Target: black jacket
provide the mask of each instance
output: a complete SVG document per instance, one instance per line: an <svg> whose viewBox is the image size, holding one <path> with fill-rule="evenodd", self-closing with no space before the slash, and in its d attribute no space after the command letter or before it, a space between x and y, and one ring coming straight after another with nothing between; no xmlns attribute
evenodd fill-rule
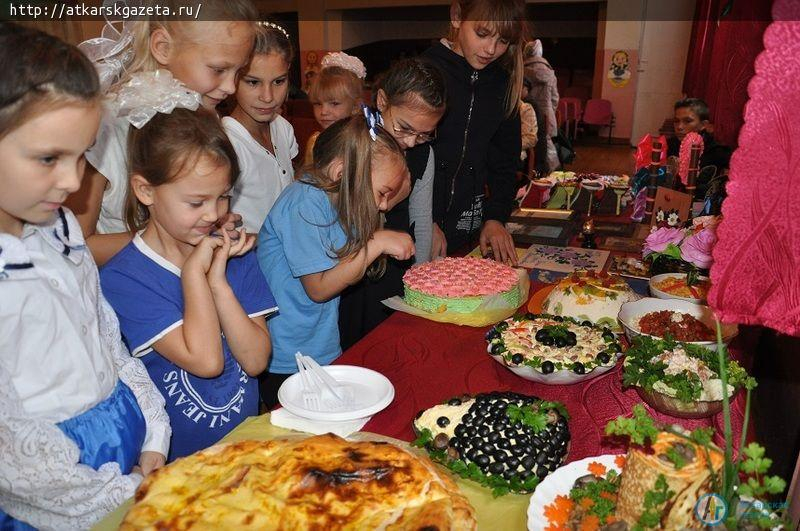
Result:
<svg viewBox="0 0 800 531"><path fill-rule="evenodd" d="M447 99L447 109L437 128L437 139L433 142L436 164L433 205L433 218L443 230L448 240L448 251L452 252L469 243L486 219L506 222L510 215L515 194L516 169L521 148L521 126L518 112L507 118L505 101L509 79L508 73L496 61L479 71L474 70L465 59L439 42L422 54L439 69L445 80ZM489 196L485 197L487 185Z"/></svg>

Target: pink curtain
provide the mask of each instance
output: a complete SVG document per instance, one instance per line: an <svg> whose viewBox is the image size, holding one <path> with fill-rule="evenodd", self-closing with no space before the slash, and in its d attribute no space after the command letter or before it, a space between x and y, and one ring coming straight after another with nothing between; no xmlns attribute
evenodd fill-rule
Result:
<svg viewBox="0 0 800 531"><path fill-rule="evenodd" d="M736 147L739 130L743 122L743 110L747 97L747 83L754 74L753 65L756 57L763 49L762 36L771 19L770 13L772 0L698 0L688 55L683 88L688 97L702 98L709 104L715 136L719 142Z"/></svg>

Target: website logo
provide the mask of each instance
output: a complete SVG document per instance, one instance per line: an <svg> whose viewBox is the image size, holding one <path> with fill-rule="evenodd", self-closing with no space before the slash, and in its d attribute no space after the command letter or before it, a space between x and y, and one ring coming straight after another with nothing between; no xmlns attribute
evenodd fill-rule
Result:
<svg viewBox="0 0 800 531"><path fill-rule="evenodd" d="M726 501L719 495L715 493L710 493L701 496L695 505L694 510L696 518L703 524L711 526L719 524L726 518L728 511L728 507Z"/></svg>

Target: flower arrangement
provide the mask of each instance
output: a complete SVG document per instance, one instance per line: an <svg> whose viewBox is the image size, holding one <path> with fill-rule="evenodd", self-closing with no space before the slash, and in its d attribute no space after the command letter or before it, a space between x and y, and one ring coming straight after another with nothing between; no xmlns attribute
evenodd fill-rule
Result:
<svg viewBox="0 0 800 531"><path fill-rule="evenodd" d="M686 267L682 269L695 279L700 270L707 270L713 262L712 253L713 247L717 241L716 228L720 219L714 215L695 218L691 227L687 228L668 227L654 228L646 239L643 248L643 257L654 262L663 259L683 262Z"/></svg>

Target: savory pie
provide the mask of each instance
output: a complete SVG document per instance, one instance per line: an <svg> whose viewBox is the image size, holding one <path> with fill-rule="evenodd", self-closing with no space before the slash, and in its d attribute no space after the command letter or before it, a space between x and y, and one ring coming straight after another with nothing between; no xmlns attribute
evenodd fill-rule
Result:
<svg viewBox="0 0 800 531"><path fill-rule="evenodd" d="M179 460L149 475L137 491L134 505L126 516L120 529L257 529L264 530L341 529L345 530L378 529L396 530L405 529L472 530L476 528L475 512L453 481L445 475L428 459L389 443L377 442L349 442L330 433L298 441L246 441L218 445Z"/></svg>

